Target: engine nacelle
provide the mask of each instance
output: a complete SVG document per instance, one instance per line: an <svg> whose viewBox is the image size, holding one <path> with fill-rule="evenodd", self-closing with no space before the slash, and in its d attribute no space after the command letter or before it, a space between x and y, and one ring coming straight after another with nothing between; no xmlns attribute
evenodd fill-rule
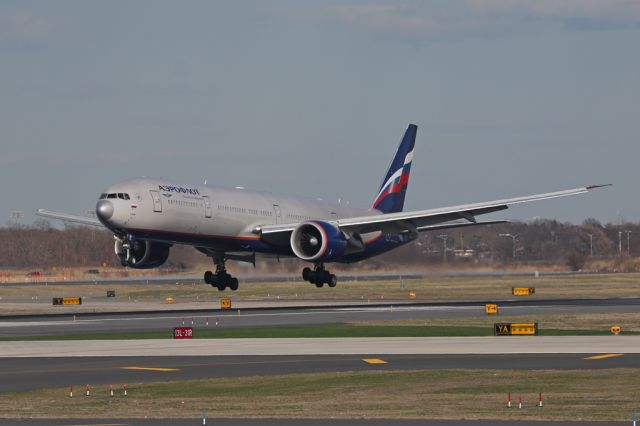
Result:
<svg viewBox="0 0 640 426"><path fill-rule="evenodd" d="M292 250L296 256L303 260L310 261L329 261L338 259L346 252L347 246L347 240L343 233L335 226L327 222L321 221L308 221L300 224L295 228L291 235L290 242Z"/></svg>
<svg viewBox="0 0 640 426"><path fill-rule="evenodd" d="M115 252L120 260L122 265L137 269L149 269L158 267L165 263L168 258L171 246L167 244L152 242L145 240L124 241L117 239L115 242Z"/></svg>

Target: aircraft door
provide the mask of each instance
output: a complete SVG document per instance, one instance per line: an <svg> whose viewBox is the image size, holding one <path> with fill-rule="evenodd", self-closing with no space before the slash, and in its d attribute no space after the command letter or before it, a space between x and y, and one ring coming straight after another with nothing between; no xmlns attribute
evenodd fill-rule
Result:
<svg viewBox="0 0 640 426"><path fill-rule="evenodd" d="M208 196L203 196L204 203L205 209L205 217L207 218L211 218L212 216L212 209L210 200Z"/></svg>
<svg viewBox="0 0 640 426"><path fill-rule="evenodd" d="M282 223L281 222L281 210L279 205L275 204L273 205L275 216L276 224Z"/></svg>
<svg viewBox="0 0 640 426"><path fill-rule="evenodd" d="M158 192L159 191L151 190L150 193L152 197L153 203L154 212L162 212L162 204L160 196Z"/></svg>

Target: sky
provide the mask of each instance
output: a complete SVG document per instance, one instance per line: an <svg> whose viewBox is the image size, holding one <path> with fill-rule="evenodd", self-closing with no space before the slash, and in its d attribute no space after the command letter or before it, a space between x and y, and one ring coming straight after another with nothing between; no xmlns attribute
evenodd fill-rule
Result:
<svg viewBox="0 0 640 426"><path fill-rule="evenodd" d="M605 222L640 221L638 190L640 147L640 4L637 0L569 0L279 1L55 1L3 0L0 9L0 225L9 220L12 211L23 211L29 224L37 207L83 215L94 207L98 194L112 183L141 176L158 177L186 183L209 183L345 201L368 208L408 123L419 126L405 210L432 208L608 183L615 185L581 196L517 206L491 217L524 220L541 217L579 223L589 217Z"/></svg>

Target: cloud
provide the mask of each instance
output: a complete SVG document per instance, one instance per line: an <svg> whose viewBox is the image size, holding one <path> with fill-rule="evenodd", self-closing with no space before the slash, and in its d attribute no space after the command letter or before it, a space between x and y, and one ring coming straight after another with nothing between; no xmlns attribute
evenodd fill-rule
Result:
<svg viewBox="0 0 640 426"><path fill-rule="evenodd" d="M640 20L640 3L636 0L469 0L470 5L479 12L527 16L541 18L554 18L575 19L579 18L600 19L611 19Z"/></svg>
<svg viewBox="0 0 640 426"><path fill-rule="evenodd" d="M390 4L374 3L350 3L336 5L326 9L327 16L351 28L380 34L448 36L456 35L462 32L471 32L487 28L489 23L484 21L483 17L471 15L455 6L449 9L441 7L429 6L425 4L407 2Z"/></svg>
<svg viewBox="0 0 640 426"><path fill-rule="evenodd" d="M39 16L26 12L15 12L7 14L0 14L0 40L10 40L33 41L45 38L55 27L54 21L50 18Z"/></svg>
<svg viewBox="0 0 640 426"><path fill-rule="evenodd" d="M562 23L566 30L603 31L631 28L637 28L640 24L640 2L633 0L543 0L529 1L507 0L472 0L474 8L482 13L498 17L513 17L524 19L550 20Z"/></svg>
<svg viewBox="0 0 640 426"><path fill-rule="evenodd" d="M433 0L426 1L406 0L391 2L378 2L374 3L351 1L340 2L326 7L321 15L327 20L337 23L347 28L387 37L406 37L428 41L442 39L456 39L539 30L542 24L559 25L566 30L611 30L640 27L640 2L636 0L459 0L455 1Z"/></svg>

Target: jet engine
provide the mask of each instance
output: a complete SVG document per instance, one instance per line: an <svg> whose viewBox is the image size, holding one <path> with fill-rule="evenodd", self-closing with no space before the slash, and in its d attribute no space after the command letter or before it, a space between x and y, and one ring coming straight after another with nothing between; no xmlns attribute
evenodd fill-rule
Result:
<svg viewBox="0 0 640 426"><path fill-rule="evenodd" d="M165 263L169 255L171 245L162 243L153 242L145 240L124 240L116 239L115 244L115 252L119 259L122 265L137 269L149 269L158 267Z"/></svg>
<svg viewBox="0 0 640 426"><path fill-rule="evenodd" d="M330 223L322 221L307 221L298 225L291 234L290 243L292 250L296 256L303 260L310 261L331 261L339 258L347 251L347 239L340 229Z"/></svg>

